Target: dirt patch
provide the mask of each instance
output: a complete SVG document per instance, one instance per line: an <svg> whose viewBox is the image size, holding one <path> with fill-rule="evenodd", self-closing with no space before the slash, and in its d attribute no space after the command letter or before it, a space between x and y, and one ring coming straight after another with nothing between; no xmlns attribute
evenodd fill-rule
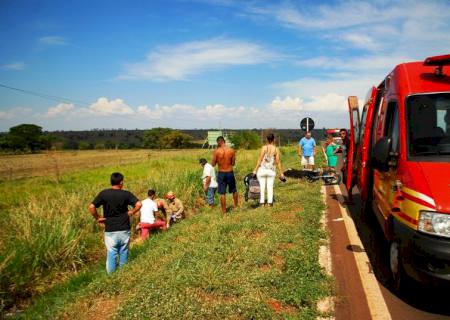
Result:
<svg viewBox="0 0 450 320"><path fill-rule="evenodd" d="M279 313L286 313L291 315L297 313L297 308L293 307L295 306L288 305L284 305L279 301L275 299L269 299L267 302L270 307L274 312Z"/></svg>
<svg viewBox="0 0 450 320"><path fill-rule="evenodd" d="M282 250L286 250L293 249L295 246L295 244L291 243L280 243L278 246L278 248Z"/></svg>
<svg viewBox="0 0 450 320"><path fill-rule="evenodd" d="M266 236L265 232L259 231L251 231L249 234L249 238L255 240L259 240Z"/></svg>
<svg viewBox="0 0 450 320"><path fill-rule="evenodd" d="M63 314L62 318L68 320L77 319L100 320L108 319L112 318L117 308L122 300L120 296L115 296L110 298L106 298L102 297L91 300L84 299L83 301L77 303L70 308L70 310Z"/></svg>
<svg viewBox="0 0 450 320"><path fill-rule="evenodd" d="M302 220L302 218L298 213L298 211L285 211L276 214L276 218L281 222L287 222L291 223L294 221L296 221L297 222Z"/></svg>
<svg viewBox="0 0 450 320"><path fill-rule="evenodd" d="M272 256L272 260L275 266L279 271L283 271L284 266L285 264L285 260L283 256L276 254Z"/></svg>
<svg viewBox="0 0 450 320"><path fill-rule="evenodd" d="M270 266L268 264L264 264L260 266L259 269L260 271L264 272L268 272L270 270Z"/></svg>

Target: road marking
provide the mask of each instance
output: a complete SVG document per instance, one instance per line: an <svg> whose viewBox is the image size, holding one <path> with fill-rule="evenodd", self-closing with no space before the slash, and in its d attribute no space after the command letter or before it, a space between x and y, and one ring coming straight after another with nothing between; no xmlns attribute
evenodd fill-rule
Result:
<svg viewBox="0 0 450 320"><path fill-rule="evenodd" d="M372 319L385 319L387 320L392 319L381 291L377 279L373 273L371 264L365 251L362 250L357 252L353 251L354 256L361 281L367 300L370 313ZM334 190L338 198L338 204L347 232L351 245L357 246L364 248L358 234L352 218L351 217L347 207L341 206L344 199L339 187L340 186L334 185Z"/></svg>
<svg viewBox="0 0 450 320"><path fill-rule="evenodd" d="M317 309L320 315L315 319L320 320L335 320L334 316L329 316L330 313L334 313L335 305L335 297L323 297L317 304ZM325 244L319 247L319 263L325 271L328 276L332 276L332 260L330 248L329 243L329 239L327 236L327 240ZM327 219L326 208L322 213L320 221L322 230L325 231L327 228ZM321 189L322 199L326 206L326 187L322 185Z"/></svg>
<svg viewBox="0 0 450 320"><path fill-rule="evenodd" d="M344 219L342 218L335 218L337 219L332 219L333 222L337 222L344 221Z"/></svg>

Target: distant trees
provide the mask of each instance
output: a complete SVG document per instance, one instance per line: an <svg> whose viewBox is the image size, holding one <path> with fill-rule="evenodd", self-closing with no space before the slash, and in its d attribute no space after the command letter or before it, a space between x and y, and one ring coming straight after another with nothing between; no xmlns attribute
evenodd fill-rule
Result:
<svg viewBox="0 0 450 320"><path fill-rule="evenodd" d="M162 143L165 148L176 149L189 147L193 139L190 135L183 133L179 131L173 131L169 133L162 137Z"/></svg>
<svg viewBox="0 0 450 320"><path fill-rule="evenodd" d="M159 128L154 128L146 131L144 132L143 143L144 147L150 148L153 149L162 149L164 148L163 137L171 133L172 129L167 128L163 128L157 127Z"/></svg>
<svg viewBox="0 0 450 320"><path fill-rule="evenodd" d="M193 138L189 135L176 130L171 129L167 128L155 128L148 130L144 133L143 144L145 147L153 149L160 149L181 148L185 148L190 146L192 142Z"/></svg>
<svg viewBox="0 0 450 320"><path fill-rule="evenodd" d="M93 149L93 145L85 141L82 141L78 143L78 149L81 150L86 150Z"/></svg>
<svg viewBox="0 0 450 320"><path fill-rule="evenodd" d="M43 133L42 127L34 124L22 124L10 128L8 133L0 138L0 148L6 150L14 151L31 152L37 152L44 149L50 149L55 138L51 135Z"/></svg>
<svg viewBox="0 0 450 320"><path fill-rule="evenodd" d="M262 144L260 136L255 132L248 130L244 130L231 135L230 138L231 142L233 143L235 148L240 149L255 149L260 148Z"/></svg>

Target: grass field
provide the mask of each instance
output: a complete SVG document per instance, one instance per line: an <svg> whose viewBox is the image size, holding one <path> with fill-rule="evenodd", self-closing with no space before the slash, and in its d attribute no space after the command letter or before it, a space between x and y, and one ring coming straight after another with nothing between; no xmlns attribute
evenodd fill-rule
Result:
<svg viewBox="0 0 450 320"><path fill-rule="evenodd" d="M97 150L75 151L66 151L46 152L37 154L15 155L0 155L0 179L7 180L40 176L51 177L58 180L61 175L79 170L93 169L108 166L120 166L140 163L157 159L164 159L170 157L180 151L176 150L158 150L139 149L135 150ZM199 152L199 150L189 150L189 152Z"/></svg>
<svg viewBox="0 0 450 320"><path fill-rule="evenodd" d="M15 316L27 318L126 319L154 318L169 319L189 318L210 319L234 318L239 319L279 318L312 319L317 316L316 304L319 299L332 293L331 280L324 275L318 263L318 247L326 236L320 228L319 219L324 208L320 194L320 184L310 184L300 181L289 181L285 184L277 183L275 208L255 208L248 202L225 217L220 216L219 209L203 209L200 182L201 169L197 162L200 155L210 158L210 151L178 151L159 159L147 159L140 164L114 165L62 174L58 183L51 177L38 177L0 183L2 217L0 226L7 232L1 233L0 276L3 305L9 305L32 298L32 306ZM192 217L175 226L168 232L154 235L143 245L132 247L131 263L111 277L106 276L104 269L104 249L101 232L87 212L86 207L99 190L108 186L109 173L118 169L125 174L125 187L142 199L149 187L155 188L160 195L173 189L188 206ZM258 153L254 151L239 151L236 169L241 195L243 191L242 177L252 170ZM284 163L294 163L296 155L293 149L283 149Z"/></svg>

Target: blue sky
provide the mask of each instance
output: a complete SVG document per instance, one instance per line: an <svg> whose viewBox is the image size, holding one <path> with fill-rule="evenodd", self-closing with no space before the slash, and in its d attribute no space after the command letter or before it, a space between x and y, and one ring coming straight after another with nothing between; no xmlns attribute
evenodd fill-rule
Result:
<svg viewBox="0 0 450 320"><path fill-rule="evenodd" d="M161 1L43 1L1 0L0 5L0 84L69 99L45 99L0 87L0 132L20 123L37 123L47 130L76 130L98 128L149 128L159 126L178 128L209 128L213 127L236 128L297 128L301 117L312 116L319 127L347 127L346 97L354 94L362 100L371 85L377 85L397 63L424 59L428 56L450 53L450 1L444 1L296 1L236 1L232 0L194 1L183 0Z"/></svg>

